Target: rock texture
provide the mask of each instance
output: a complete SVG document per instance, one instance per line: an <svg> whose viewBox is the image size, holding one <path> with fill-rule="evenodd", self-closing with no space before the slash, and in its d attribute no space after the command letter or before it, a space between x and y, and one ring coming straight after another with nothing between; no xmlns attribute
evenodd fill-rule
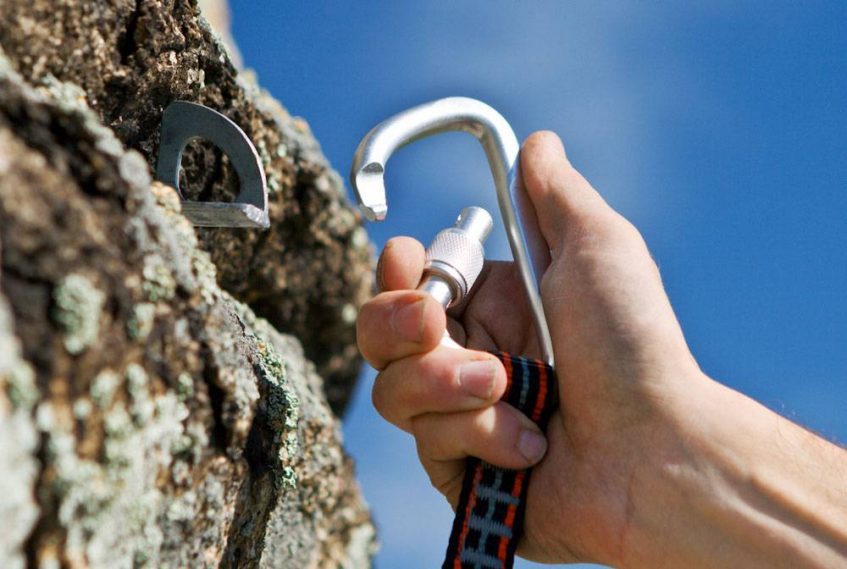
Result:
<svg viewBox="0 0 847 569"><path fill-rule="evenodd" d="M0 567L367 567L374 548L374 530L341 444L338 421L327 403L321 372L345 387L357 366L352 346L352 316L369 287L370 254L357 217L344 202L339 183L303 124L242 80L192 2L60 0L0 1L0 225L0 492ZM161 109L172 99L190 99L223 110L246 130L260 149L271 187L272 231L212 230L197 232L181 215L177 192L151 180ZM185 184L203 199L228 199L238 191L226 158L199 144L185 155ZM344 388L333 399L341 408Z"/></svg>
<svg viewBox="0 0 847 569"><path fill-rule="evenodd" d="M223 42L226 46L230 59L239 69L242 65L242 59L234 40L230 32L230 26L231 16L227 0L198 0L198 6L201 12L211 27L216 31Z"/></svg>
<svg viewBox="0 0 847 569"><path fill-rule="evenodd" d="M155 164L162 111L173 99L201 103L226 114L248 134L260 153L268 180L271 228L267 233L252 230L206 229L198 231L201 244L217 267L219 285L282 331L298 337L326 383L327 396L336 412L343 410L359 366L353 326L357 308L370 292L370 247L358 215L346 204L341 178L329 166L303 119L292 118L276 101L259 89L250 74L240 73L231 62L226 48L199 14L194 0L1 0L0 43L15 68L31 83L38 84L52 77L81 86L89 105L127 147L140 151L151 167ZM227 159L212 146L195 142L184 154L183 192L192 199L231 201L238 192L237 178Z"/></svg>

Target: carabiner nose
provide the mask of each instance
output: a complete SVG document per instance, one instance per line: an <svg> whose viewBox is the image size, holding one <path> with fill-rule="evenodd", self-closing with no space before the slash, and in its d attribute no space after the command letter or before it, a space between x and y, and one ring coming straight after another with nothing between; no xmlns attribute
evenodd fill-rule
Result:
<svg viewBox="0 0 847 569"><path fill-rule="evenodd" d="M543 357L548 364L553 365L553 349L540 295L540 279L550 262L549 248L540 233L534 211L522 187L519 169L519 143L509 123L493 108L475 99L460 97L450 97L419 105L391 117L376 126L362 139L355 153L350 176L352 185L361 209L368 220L381 221L386 217L388 210L384 180L385 165L394 151L414 141L445 131L462 131L470 133L480 141L486 154L494 181L499 207L515 262L519 270L533 318Z"/></svg>

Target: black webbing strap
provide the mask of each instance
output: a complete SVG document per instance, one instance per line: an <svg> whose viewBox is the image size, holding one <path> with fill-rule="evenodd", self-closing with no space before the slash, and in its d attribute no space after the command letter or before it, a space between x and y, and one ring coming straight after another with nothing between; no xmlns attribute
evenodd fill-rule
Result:
<svg viewBox="0 0 847 569"><path fill-rule="evenodd" d="M457 508L446 556L442 569L510 569L513 565L515 550L521 534L528 484L531 470L511 470L498 468L475 458L468 458L461 496ZM552 368L542 361L496 353L506 369L508 381L506 391L501 399L524 413L543 430L558 401L555 376Z"/></svg>

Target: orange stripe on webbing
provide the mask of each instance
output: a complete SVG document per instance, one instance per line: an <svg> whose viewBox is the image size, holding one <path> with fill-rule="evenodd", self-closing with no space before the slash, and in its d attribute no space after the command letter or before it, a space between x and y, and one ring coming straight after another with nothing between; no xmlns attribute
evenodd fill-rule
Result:
<svg viewBox="0 0 847 569"><path fill-rule="evenodd" d="M507 557L508 549L508 543L509 539L504 536L499 538L498 552L497 556L500 561L505 561Z"/></svg>
<svg viewBox="0 0 847 569"><path fill-rule="evenodd" d="M536 362L541 365L537 365L539 372L539 387L535 405L533 410L531 419L536 423L540 420L542 412L546 402L548 387L548 377L546 365L541 364L541 362Z"/></svg>
<svg viewBox="0 0 847 569"><path fill-rule="evenodd" d="M520 498L526 471L521 471L516 474L512 488L511 495L519 500ZM512 530L513 538L515 535L514 528L514 524L517 513L517 505L511 504L507 507L507 512L503 523ZM505 560L507 556L507 550L510 539L502 535L499 541L498 552L498 556L501 560Z"/></svg>
<svg viewBox="0 0 847 569"><path fill-rule="evenodd" d="M472 486L472 490L469 495L468 502L465 512L461 533L457 541L456 556L454 560L454 569L461 569L461 553L464 547L464 543L469 529L469 520L476 501L476 489L482 477L482 462L478 461L475 469Z"/></svg>
<svg viewBox="0 0 847 569"><path fill-rule="evenodd" d="M520 497L522 489L525 476L527 471L526 470L522 470L517 473L515 477L515 481L511 493L513 497L518 498Z"/></svg>

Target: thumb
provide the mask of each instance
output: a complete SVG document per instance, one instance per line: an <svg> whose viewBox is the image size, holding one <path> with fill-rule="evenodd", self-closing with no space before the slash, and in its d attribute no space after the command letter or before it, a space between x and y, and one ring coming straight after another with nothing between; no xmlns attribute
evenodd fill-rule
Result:
<svg viewBox="0 0 847 569"><path fill-rule="evenodd" d="M554 254L561 249L569 231L581 232L587 223L609 217L614 212L568 160L562 143L557 135L549 131L539 131L529 136L523 144L520 155L521 173L524 187L537 215L541 232Z"/></svg>

